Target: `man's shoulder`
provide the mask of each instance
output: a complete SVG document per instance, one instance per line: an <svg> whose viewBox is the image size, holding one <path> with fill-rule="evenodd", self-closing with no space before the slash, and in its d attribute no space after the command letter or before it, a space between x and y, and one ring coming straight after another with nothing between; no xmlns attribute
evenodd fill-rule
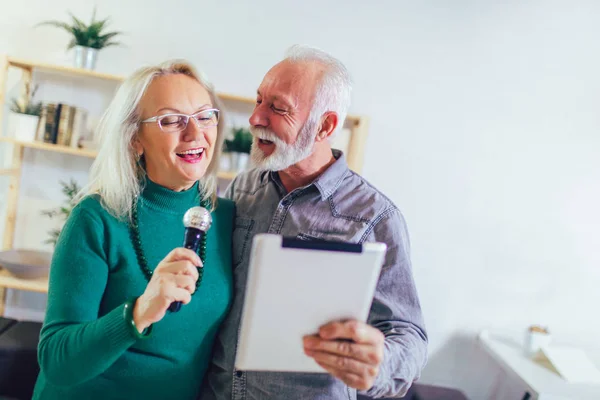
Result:
<svg viewBox="0 0 600 400"><path fill-rule="evenodd" d="M251 169L240 173L235 177L232 190L233 190L234 200L236 195L245 194L254 194L263 187L267 185L269 181L268 176L269 172L267 171L255 169Z"/></svg>
<svg viewBox="0 0 600 400"><path fill-rule="evenodd" d="M371 222L383 215L393 212L399 212L399 209L393 201L361 175L349 169L348 172L336 190L330 198L333 207L340 210L347 209L351 209L362 214L362 218Z"/></svg>

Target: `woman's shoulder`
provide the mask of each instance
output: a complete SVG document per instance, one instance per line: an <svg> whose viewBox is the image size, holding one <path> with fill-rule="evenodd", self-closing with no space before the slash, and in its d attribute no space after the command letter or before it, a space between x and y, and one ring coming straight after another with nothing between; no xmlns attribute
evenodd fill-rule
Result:
<svg viewBox="0 0 600 400"><path fill-rule="evenodd" d="M227 216L231 217L235 216L235 203L231 200L224 198L218 197L216 203L215 211L218 215L222 215L223 217Z"/></svg>
<svg viewBox="0 0 600 400"><path fill-rule="evenodd" d="M88 195L81 199L75 206L72 211L72 214L82 218L94 219L98 221L105 220L105 221L115 219L102 204L101 197L97 194L91 194L93 195Z"/></svg>

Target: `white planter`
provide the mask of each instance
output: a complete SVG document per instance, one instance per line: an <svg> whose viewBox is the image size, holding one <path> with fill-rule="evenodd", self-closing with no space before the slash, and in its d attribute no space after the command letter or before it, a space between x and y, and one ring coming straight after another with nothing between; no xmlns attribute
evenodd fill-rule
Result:
<svg viewBox="0 0 600 400"><path fill-rule="evenodd" d="M8 127L8 135L18 140L25 141L34 141L36 136L37 126L38 128L39 117L30 115L22 114L11 112L9 116Z"/></svg>
<svg viewBox="0 0 600 400"><path fill-rule="evenodd" d="M219 171L230 171L231 169L231 159L230 154L232 153L226 152L222 152L220 157L219 160Z"/></svg>
<svg viewBox="0 0 600 400"><path fill-rule="evenodd" d="M248 164L249 154L246 153L232 152L230 154L229 152L231 159L231 168L230 170L234 172L240 172L244 170Z"/></svg>
<svg viewBox="0 0 600 400"><path fill-rule="evenodd" d="M91 48L82 46L74 46L74 66L77 68L89 69L91 70L95 69L97 59L98 49Z"/></svg>
<svg viewBox="0 0 600 400"><path fill-rule="evenodd" d="M552 340L552 335L548 332L543 332L530 329L526 331L524 347L525 355L529 357L535 356L537 352L549 346Z"/></svg>

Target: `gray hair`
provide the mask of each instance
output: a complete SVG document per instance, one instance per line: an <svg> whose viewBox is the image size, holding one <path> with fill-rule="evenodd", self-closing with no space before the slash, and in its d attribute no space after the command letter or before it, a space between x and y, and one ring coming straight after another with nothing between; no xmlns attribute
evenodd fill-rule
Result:
<svg viewBox="0 0 600 400"><path fill-rule="evenodd" d="M342 62L325 52L319 49L302 45L294 45L287 50L284 61L293 63L310 62L315 62L325 66L325 72L317 87L314 100L309 119L314 122L324 114L329 111L335 112L338 116L338 126L336 132L342 127L348 111L351 102L352 84L352 79L347 69Z"/></svg>
<svg viewBox="0 0 600 400"><path fill-rule="evenodd" d="M159 76L174 74L184 74L198 81L208 92L214 107L221 110L212 160L200 182L203 193L203 199L209 199L214 207L216 203L217 179L216 175L224 136L222 108L211 83L189 63L182 60L171 60L158 65L140 68L122 83L99 123L96 134L101 140L99 152L91 168L89 184L80 192L75 201L77 202L87 195L98 194L104 208L119 219L127 217L131 221L133 201L141 194L145 172L137 158L132 142L139 129L140 119L139 103L152 81Z"/></svg>

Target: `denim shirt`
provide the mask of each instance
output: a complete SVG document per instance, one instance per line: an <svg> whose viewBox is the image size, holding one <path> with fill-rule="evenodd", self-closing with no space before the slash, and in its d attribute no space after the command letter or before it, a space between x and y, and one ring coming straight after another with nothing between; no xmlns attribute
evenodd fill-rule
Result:
<svg viewBox="0 0 600 400"><path fill-rule="evenodd" d="M343 153L333 150L336 161L311 184L287 193L277 173L254 170L238 175L228 188L225 196L235 201L237 209L233 238L234 297L231 311L222 326L214 347L213 358L204 382L201 399L262 400L277 399L356 399L357 392L339 380L327 374L244 371L235 370L234 366L252 239L257 233L270 233L306 239L323 239L357 243L372 242L385 242L388 248L367 323L382 331L385 336L384 359L372 389L360 393L373 397L389 397L403 395L419 376L427 357L427 337L416 289L412 275L409 254L409 240L404 220L396 206L363 178L349 169Z"/></svg>

